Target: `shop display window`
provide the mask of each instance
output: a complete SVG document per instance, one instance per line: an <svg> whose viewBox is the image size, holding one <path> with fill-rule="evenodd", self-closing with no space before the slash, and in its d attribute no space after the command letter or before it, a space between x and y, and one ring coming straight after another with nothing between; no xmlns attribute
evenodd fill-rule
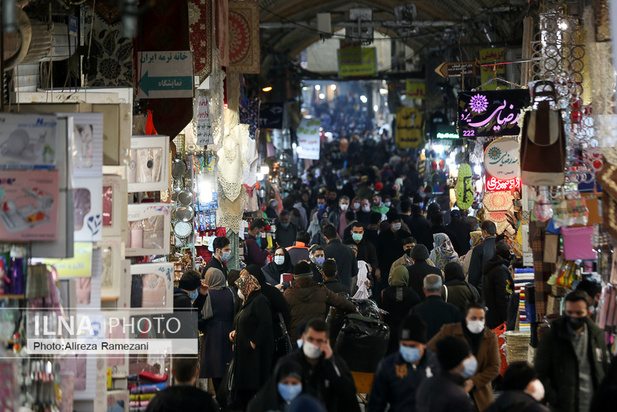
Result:
<svg viewBox="0 0 617 412"><path fill-rule="evenodd" d="M166 136L146 137L138 136L134 136L131 140L131 146L130 157L127 176L129 192L160 191L166 190L169 186L169 166L168 162L169 154L169 138Z"/></svg>
<svg viewBox="0 0 617 412"><path fill-rule="evenodd" d="M129 237L126 249L126 256L142 256L154 254L162 255L169 254L170 245L169 245L171 218L171 209L170 205L159 203L152 204L128 205L128 215Z"/></svg>
<svg viewBox="0 0 617 412"><path fill-rule="evenodd" d="M131 266L131 295L130 300L132 308L144 308L155 309L155 313L168 313L173 311L173 276L174 266L170 263L164 263L160 264L143 264Z"/></svg>

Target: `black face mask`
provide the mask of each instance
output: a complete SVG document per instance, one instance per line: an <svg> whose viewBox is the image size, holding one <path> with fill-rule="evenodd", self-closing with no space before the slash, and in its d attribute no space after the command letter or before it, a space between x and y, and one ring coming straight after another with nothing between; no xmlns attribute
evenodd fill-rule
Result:
<svg viewBox="0 0 617 412"><path fill-rule="evenodd" d="M407 256L411 258L411 256L413 248L409 249L408 248L405 252Z"/></svg>
<svg viewBox="0 0 617 412"><path fill-rule="evenodd" d="M573 330L577 330L584 326L586 322L584 317L577 317L567 316L567 319L568 323Z"/></svg>

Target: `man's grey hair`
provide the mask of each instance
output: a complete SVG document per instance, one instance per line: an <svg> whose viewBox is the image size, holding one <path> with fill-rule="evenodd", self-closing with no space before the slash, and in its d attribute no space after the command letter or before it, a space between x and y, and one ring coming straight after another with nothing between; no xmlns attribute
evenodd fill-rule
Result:
<svg viewBox="0 0 617 412"><path fill-rule="evenodd" d="M349 197L347 196L341 196L339 199L339 203L341 200L345 200L350 201Z"/></svg>
<svg viewBox="0 0 617 412"><path fill-rule="evenodd" d="M423 285L427 292L430 293L439 293L441 292L442 284L442 280L441 276L434 274L430 274L425 277L423 281Z"/></svg>

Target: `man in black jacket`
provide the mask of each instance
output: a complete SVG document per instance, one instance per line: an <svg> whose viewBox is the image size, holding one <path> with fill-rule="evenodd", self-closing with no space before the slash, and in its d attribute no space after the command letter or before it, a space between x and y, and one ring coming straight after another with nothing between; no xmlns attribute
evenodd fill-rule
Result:
<svg viewBox="0 0 617 412"><path fill-rule="evenodd" d="M364 225L360 222L356 222L352 224L351 233L352 240L357 246L358 253L357 260L362 260L368 263L371 267L373 274L379 274L379 264L375 245L365 238L365 230Z"/></svg>
<svg viewBox="0 0 617 412"><path fill-rule="evenodd" d="M404 251L403 247L405 239L410 238L411 234L402 228L402 222L396 210L392 209L386 214L390 228L381 232L378 238L377 251L379 259L379 267L380 271L379 276L376 276L376 281L374 286L373 295L378 297L381 296L381 290L388 286L387 280L387 276L393 263L403 255Z"/></svg>
<svg viewBox="0 0 617 412"><path fill-rule="evenodd" d="M450 231L455 234L459 242L459 249L455 249L459 256L463 256L469 251L470 247L470 234L471 228L462 218L460 210L456 209L450 212L450 223L445 227Z"/></svg>
<svg viewBox="0 0 617 412"><path fill-rule="evenodd" d="M422 244L418 244L412 249L411 258L414 262L413 265L407 267L409 274L409 286L413 288L423 302L426 298L423 288L423 282L425 277L430 274L441 275L441 270L433 266L429 265L426 261L429 257L429 253L426 247Z"/></svg>
<svg viewBox="0 0 617 412"><path fill-rule="evenodd" d="M513 291L513 279L509 268L510 260L510 249L506 242L502 240L495 245L495 254L483 265L482 290L482 297L485 302L488 309L486 316L486 326L490 329L495 329L507 320L509 299Z"/></svg>
<svg viewBox="0 0 617 412"><path fill-rule="evenodd" d="M201 285L201 278L199 273L195 271L189 270L183 274L178 283L178 287L174 288L173 302L174 306L174 315L180 319L181 327L179 331L174 334L166 330L166 337L170 339L194 338L198 339L198 333L197 331L199 326L198 317L201 318L201 311L207 292L207 287Z"/></svg>
<svg viewBox="0 0 617 412"><path fill-rule="evenodd" d="M345 298L350 297L350 289L341 283L337 275L337 265L334 259L330 258L325 260L322 267L324 279L323 284L331 291ZM339 333L343 325L343 319L345 315L345 312L335 307L329 307L327 316L331 341L335 343Z"/></svg>
<svg viewBox="0 0 617 412"><path fill-rule="evenodd" d="M211 259L201 272L202 279L209 268L214 268L218 269L222 271L224 276L227 277L228 275L228 270L226 266L226 262L230 259L231 255L231 249L230 240L224 236L220 236L215 238L212 244L213 255Z"/></svg>
<svg viewBox="0 0 617 412"><path fill-rule="evenodd" d="M332 225L328 225L323 229L323 233L329 244L324 249L326 259L332 258L336 261L338 270L338 275L341 282L351 290L351 281L352 277L356 276L358 271L356 259L354 253L348 246L344 245L338 237L336 229Z"/></svg>
<svg viewBox="0 0 617 412"><path fill-rule="evenodd" d="M442 280L441 276L434 274L430 274L425 277L423 281L423 290L426 296L426 300L422 303L413 307L410 313L415 313L419 315L426 325L426 332L428 340L438 333L443 325L460 322L462 317L458 307L443 301L441 296L442 288Z"/></svg>
<svg viewBox="0 0 617 412"><path fill-rule="evenodd" d="M345 361L332 351L328 335L326 323L320 319L314 319L308 322L302 336L303 346L280 361L293 360L299 363L304 371L303 375L308 377L302 391L313 396L326 406L328 412L360 412L359 404L356 398L356 387L352 376Z"/></svg>
<svg viewBox="0 0 617 412"><path fill-rule="evenodd" d="M194 386L198 373L198 361L197 357L183 355L178 357L174 357L172 361L172 375L175 379L175 385L157 393L155 397L150 401L145 412L165 412L188 411L219 412L219 409L210 394Z"/></svg>
<svg viewBox="0 0 617 412"><path fill-rule="evenodd" d="M481 224L482 236L485 240L473 249L470 262L468 279L470 284L472 284L481 294L482 284L482 270L483 266L494 254L496 239L496 226L494 222L486 220Z"/></svg>

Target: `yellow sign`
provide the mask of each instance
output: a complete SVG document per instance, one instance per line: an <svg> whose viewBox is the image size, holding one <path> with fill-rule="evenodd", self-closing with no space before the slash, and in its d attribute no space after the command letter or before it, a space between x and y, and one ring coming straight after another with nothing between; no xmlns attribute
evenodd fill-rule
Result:
<svg viewBox="0 0 617 412"><path fill-rule="evenodd" d="M92 242L76 242L74 245L74 257L66 259L43 259L44 263L55 267L60 278L87 277L91 277L92 259Z"/></svg>
<svg viewBox="0 0 617 412"><path fill-rule="evenodd" d="M423 126L423 117L419 110L414 108L404 108L398 108L396 122L395 146L400 149L415 148L419 147L423 141L423 135L424 131Z"/></svg>
<svg viewBox="0 0 617 412"><path fill-rule="evenodd" d="M480 50L480 63L481 65L493 63L504 62L505 52L505 48L492 48L490 49L484 49ZM487 66L481 67L481 78L482 84L486 83L489 79L494 78L499 75L505 74L505 65L497 65L495 66ZM493 82L483 87L483 90L495 90L499 84Z"/></svg>
<svg viewBox="0 0 617 412"><path fill-rule="evenodd" d="M341 49L337 50L339 65L339 75L342 77L353 77L372 76L376 74L377 68L376 48L361 48L361 62L352 62L351 59L346 62L341 53Z"/></svg>
<svg viewBox="0 0 617 412"><path fill-rule="evenodd" d="M425 99L426 97L426 83L422 82L407 80L406 85L406 95L408 98Z"/></svg>

